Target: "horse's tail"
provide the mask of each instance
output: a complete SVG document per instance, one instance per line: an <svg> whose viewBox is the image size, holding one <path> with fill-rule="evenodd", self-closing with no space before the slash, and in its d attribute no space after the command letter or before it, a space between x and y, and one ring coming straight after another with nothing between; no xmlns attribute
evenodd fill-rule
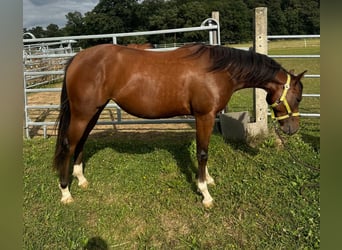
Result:
<svg viewBox="0 0 342 250"><path fill-rule="evenodd" d="M73 61L74 57L72 57L68 62L65 68L65 70L62 88L60 102L60 112L55 124L55 131L57 127L57 138L56 142L54 158L53 162L53 166L57 171L63 164L64 160L67 155L69 147L67 136L67 132L70 122L70 107L66 85L66 77L68 68L72 61Z"/></svg>

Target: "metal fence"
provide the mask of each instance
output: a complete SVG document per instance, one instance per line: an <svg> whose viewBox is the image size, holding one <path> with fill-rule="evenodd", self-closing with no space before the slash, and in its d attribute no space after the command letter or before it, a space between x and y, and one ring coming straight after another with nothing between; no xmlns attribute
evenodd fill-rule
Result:
<svg viewBox="0 0 342 250"><path fill-rule="evenodd" d="M37 38L23 39L24 45L23 55L24 71L24 106L25 122L24 126L26 138L29 138L38 130L42 129L45 138L47 135L47 127L54 127L58 112L59 106L58 102L53 103L53 98L46 103L39 103L33 95L36 93L44 94L60 92L61 87L49 87L62 78L64 73L63 69L66 62L69 58L76 54L76 50L72 48L71 44L78 40L87 39L112 38L113 43L116 44L119 37L143 36L184 32L199 32L208 31L208 43L213 45L220 44L220 29L219 22L212 18L208 18L198 27L193 27L152 31L111 34L74 36L64 37ZM107 120L100 119L97 124L100 125L131 124L174 123L185 123L194 122L193 117L181 117L169 119L148 120L130 117L126 118L118 105L114 103L109 103L105 108L110 114ZM153 50L168 50L176 48L158 48Z"/></svg>

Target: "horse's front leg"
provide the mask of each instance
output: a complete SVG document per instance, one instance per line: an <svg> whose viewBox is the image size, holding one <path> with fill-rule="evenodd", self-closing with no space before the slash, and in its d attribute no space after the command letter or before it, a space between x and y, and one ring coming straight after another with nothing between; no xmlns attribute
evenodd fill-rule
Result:
<svg viewBox="0 0 342 250"><path fill-rule="evenodd" d="M73 167L73 171L72 175L78 179L78 186L82 188L87 188L89 184L87 180L84 176L83 172L82 155L82 150L78 155L75 162ZM83 145L82 146L83 148Z"/></svg>
<svg viewBox="0 0 342 250"><path fill-rule="evenodd" d="M215 181L214 180L211 176L208 171L208 165L206 165L205 169L206 183L209 185L215 185Z"/></svg>
<svg viewBox="0 0 342 250"><path fill-rule="evenodd" d="M203 150L197 155L197 156L199 164L198 175L198 180L197 184L198 188L203 196L203 198L202 202L205 207L208 208L212 207L213 203L213 199L208 190L207 184L209 184L206 178L206 176L205 172L208 153Z"/></svg>
<svg viewBox="0 0 342 250"><path fill-rule="evenodd" d="M208 155L208 150L209 142L213 127L214 123L215 116L209 115L204 115L206 116L196 117L196 137L197 149L198 171L198 180L197 184L200 191L203 196L203 200L202 202L204 206L208 208L213 206L213 199L210 194L208 190L207 184L214 184L214 180L209 174L207 167Z"/></svg>

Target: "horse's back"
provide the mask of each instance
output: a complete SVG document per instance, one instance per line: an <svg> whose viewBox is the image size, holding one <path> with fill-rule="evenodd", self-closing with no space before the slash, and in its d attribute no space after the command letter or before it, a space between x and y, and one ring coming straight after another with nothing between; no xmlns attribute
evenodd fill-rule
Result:
<svg viewBox="0 0 342 250"><path fill-rule="evenodd" d="M134 49L116 45L107 44L92 47L83 51L76 55L67 76L72 86L72 91L75 99L82 99L85 103L92 101L98 106L111 99L128 112L139 117L154 118L168 117L191 114L195 110L205 113L212 107L212 103L207 103L219 94L219 89L215 88L215 74L207 72L208 59L204 56L189 57L197 48L191 46L167 52L154 52Z"/></svg>

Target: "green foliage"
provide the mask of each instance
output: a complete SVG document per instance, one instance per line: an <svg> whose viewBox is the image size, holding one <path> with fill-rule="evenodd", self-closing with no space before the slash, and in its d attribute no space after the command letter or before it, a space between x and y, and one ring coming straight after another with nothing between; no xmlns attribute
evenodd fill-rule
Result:
<svg viewBox="0 0 342 250"><path fill-rule="evenodd" d="M211 16L212 11L220 11L221 41L225 43L239 43L253 40L253 26L254 8L265 6L268 8L268 34L320 34L320 15L319 11L320 5L319 0L295 0L291 1L285 0L268 1L264 0L257 1L249 0L210 1L200 0L183 1L175 0L166 1L160 0L147 0L143 1L133 0L117 1L119 0L101 0L94 8L83 16L78 12L71 12L66 15L67 23L62 29L56 30L50 24L46 30L39 26L35 27L30 30L24 29L24 32L31 32L38 37L69 35L103 34L124 32L154 30L196 26L199 26L203 20ZM160 44L162 43L199 42L207 40L207 34L202 32L191 32L191 33L156 36L151 36L142 41ZM124 44L140 41L135 38L124 38L119 42ZM100 39L99 41L83 42L83 46L90 46L98 43L109 42Z"/></svg>
<svg viewBox="0 0 342 250"><path fill-rule="evenodd" d="M69 12L66 16L67 20L67 23L64 29L65 34L80 35L82 34L84 29L83 26L83 17L81 13L77 11L73 12Z"/></svg>

